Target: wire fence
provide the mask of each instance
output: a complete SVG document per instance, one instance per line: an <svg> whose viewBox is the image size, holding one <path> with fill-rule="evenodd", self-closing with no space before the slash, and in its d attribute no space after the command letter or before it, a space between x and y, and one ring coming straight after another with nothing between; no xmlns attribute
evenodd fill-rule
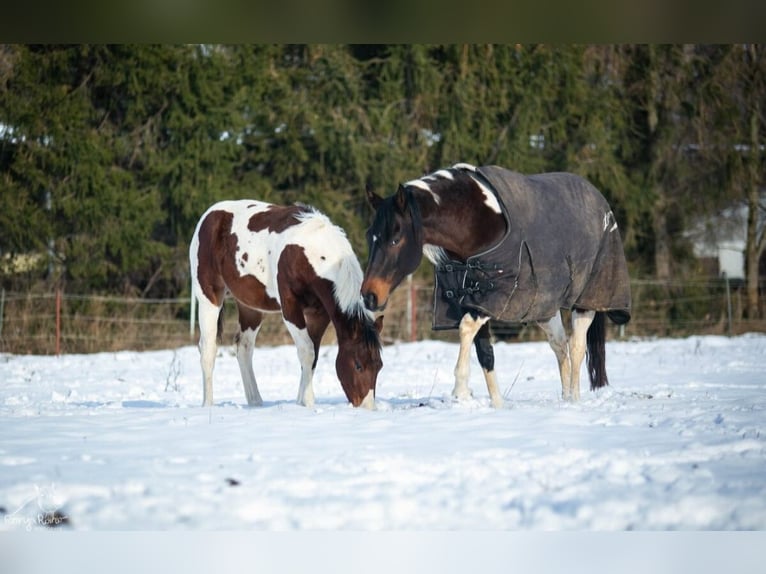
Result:
<svg viewBox="0 0 766 574"><path fill-rule="evenodd" d="M646 279L631 280L632 318L627 325L620 327L609 322L609 336L613 338L662 336L677 337L699 334L713 334L730 335L756 331L766 331L766 320L744 318L745 296L742 283L721 278L661 281ZM435 339L457 340L453 331L432 331L433 285L413 282L409 285L404 284L393 294L386 313L384 332L393 340ZM544 340L544 333L534 324L508 324L492 321L492 330L496 338L524 340Z"/></svg>
<svg viewBox="0 0 766 574"><path fill-rule="evenodd" d="M161 349L196 344L198 335L189 298L159 299L73 294L55 290L51 292L0 292L0 352L19 354L49 354ZM727 335L766 330L766 320L743 319L744 294L740 284L723 279L658 281L650 280L633 280L631 285L633 302L632 318L629 324L621 328L610 324L609 337L685 336L693 334L716 334ZM385 343L429 339L456 340L455 331L431 331L433 288L430 282L410 278L393 293L385 312L383 338ZM532 324L507 324L492 322L495 338L509 340L543 340L544 334ZM278 314L266 315L258 340L259 345L290 344L291 340ZM224 344L231 344L237 329L236 307L228 302L224 309ZM335 341L332 326L325 337L325 342Z"/></svg>

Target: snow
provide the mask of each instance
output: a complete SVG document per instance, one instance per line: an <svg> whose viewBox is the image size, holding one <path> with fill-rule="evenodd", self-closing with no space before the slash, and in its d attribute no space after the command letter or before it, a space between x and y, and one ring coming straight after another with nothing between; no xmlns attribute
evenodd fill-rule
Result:
<svg viewBox="0 0 766 574"><path fill-rule="evenodd" d="M52 520L77 531L171 530L368 531L488 531L765 530L766 520L766 335L615 341L607 342L607 369L612 385L595 393L584 389L580 403L562 403L554 355L546 343L496 343L497 378L506 399L505 409L492 409L477 361L472 357L472 399L457 403L450 399L458 345L434 340L385 346L374 412L350 407L334 374L335 346L322 347L315 377L316 408L295 405L300 370L294 346L256 347L253 364L265 406L248 409L232 347L221 347L215 369L214 407L201 408L202 386L197 349L54 356L0 355L0 531L44 530Z"/></svg>

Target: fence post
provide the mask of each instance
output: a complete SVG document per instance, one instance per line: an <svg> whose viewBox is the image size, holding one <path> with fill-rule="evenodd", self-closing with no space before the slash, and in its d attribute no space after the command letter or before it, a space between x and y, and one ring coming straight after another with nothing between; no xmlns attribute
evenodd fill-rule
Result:
<svg viewBox="0 0 766 574"><path fill-rule="evenodd" d="M406 319L409 329L409 339L411 343L417 340L417 322L416 317L417 313L416 306L416 290L413 283L412 274L407 276L408 293L407 302Z"/></svg>
<svg viewBox="0 0 766 574"><path fill-rule="evenodd" d="M724 280L725 284L725 289L727 305L727 333L730 338L732 334L732 304L731 297L730 284L728 276L726 272L723 272L722 276Z"/></svg>
<svg viewBox="0 0 766 574"><path fill-rule="evenodd" d="M59 286L56 290L55 304L56 312L56 331L55 352L56 356L60 356L61 327L61 304L62 296L61 289Z"/></svg>
<svg viewBox="0 0 766 574"><path fill-rule="evenodd" d="M4 287L0 292L0 337L2 336L4 316L5 295L6 295Z"/></svg>

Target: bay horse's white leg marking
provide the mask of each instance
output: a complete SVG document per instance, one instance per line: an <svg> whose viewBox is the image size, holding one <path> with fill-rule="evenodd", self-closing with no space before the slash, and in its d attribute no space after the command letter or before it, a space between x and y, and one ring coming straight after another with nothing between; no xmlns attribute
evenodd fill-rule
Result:
<svg viewBox="0 0 766 574"><path fill-rule="evenodd" d="M459 327L460 345L458 359L454 370L455 380L455 384L451 395L458 400L470 398L472 394L467 384L470 372L470 352L473 341L480 328L490 319L486 316L474 319L470 313L466 313L461 319ZM488 389L490 384L487 378Z"/></svg>
<svg viewBox="0 0 766 574"><path fill-rule="evenodd" d="M561 313L557 311L557 314L545 323L538 323L545 333L549 343L555 354L558 362L562 389L562 396L564 400L572 400L571 377L572 367L568 342L565 329L562 320Z"/></svg>
<svg viewBox="0 0 766 574"><path fill-rule="evenodd" d="M289 321L285 320L284 322L293 339L296 346L299 361L301 365L301 377L297 400L298 404L311 408L314 406L314 395L312 382L314 370L314 345L310 337L306 328L299 328Z"/></svg>
<svg viewBox="0 0 766 574"><path fill-rule="evenodd" d="M585 311L573 310L572 315L572 332L569 343L571 362L571 378L570 387L572 395L572 400L577 401L580 397L580 376L581 366L586 353L587 332L595 317L595 311Z"/></svg>
<svg viewBox="0 0 766 574"><path fill-rule="evenodd" d="M547 322L538 324L546 333L550 345L556 355L559 365L562 388L562 399L569 401L578 401L580 397L580 375L581 367L586 351L587 332L595 316L595 311L585 311L573 310L572 315L572 335L567 339L560 312Z"/></svg>
<svg viewBox="0 0 766 574"><path fill-rule="evenodd" d="M501 408L504 406L504 402L496 381L495 370L490 371L483 369L485 379L490 397L490 403L493 408Z"/></svg>
<svg viewBox="0 0 766 574"><path fill-rule="evenodd" d="M252 364L253 351L257 335L260 329L260 325L254 329L249 328L239 332L237 343L237 358L247 400L249 406L262 406L263 402L257 386Z"/></svg>
<svg viewBox="0 0 766 574"><path fill-rule="evenodd" d="M217 349L217 325L220 308L211 302L206 297L202 296L198 298L198 318L200 330L199 346L200 352L200 361L203 374L203 406L212 406L213 402L213 397L212 378Z"/></svg>

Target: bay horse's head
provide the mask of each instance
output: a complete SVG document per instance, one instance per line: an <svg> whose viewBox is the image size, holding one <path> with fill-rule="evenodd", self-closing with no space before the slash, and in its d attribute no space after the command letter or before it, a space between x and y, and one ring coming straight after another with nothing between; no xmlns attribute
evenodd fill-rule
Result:
<svg viewBox="0 0 766 574"><path fill-rule="evenodd" d="M360 313L349 322L348 326L338 330L338 354L336 360L336 372L342 387L348 399L354 407L372 408L374 404L377 376L383 365L381 357L381 346L379 334L382 327L382 315L374 321L360 308Z"/></svg>
<svg viewBox="0 0 766 574"><path fill-rule="evenodd" d="M404 186L400 185L396 193L385 199L368 189L367 196L369 203L376 210L373 222L366 233L369 255L361 290L363 300L366 307L371 310L380 310L386 307L390 294L406 276L416 270L422 258L423 242L422 224L419 207L410 191Z"/></svg>

